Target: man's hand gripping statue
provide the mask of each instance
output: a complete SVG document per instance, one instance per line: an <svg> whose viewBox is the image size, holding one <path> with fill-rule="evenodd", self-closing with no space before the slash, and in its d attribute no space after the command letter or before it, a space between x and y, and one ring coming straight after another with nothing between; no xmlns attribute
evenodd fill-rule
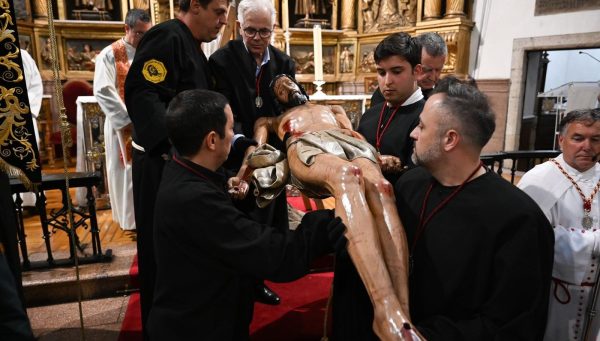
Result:
<svg viewBox="0 0 600 341"><path fill-rule="evenodd" d="M410 323L408 291L408 261L406 237L396 209L392 185L384 179L379 166L377 152L357 133L352 130L350 122L342 108L338 106L331 107L309 103L303 89L292 79L286 75L280 75L273 79L271 88L284 111L279 117L260 118L255 125L254 137L260 147L250 147L245 155L258 154L257 162L245 160L237 177L230 181L230 191L234 197L242 197L247 189L241 180L246 178L255 166L266 161L277 164L281 158L277 151L273 154L265 153L268 132L275 132L286 144L291 183L309 196L322 195L333 195L336 200L335 212L347 227L346 234L348 251L367 289L374 308L373 330L383 340L425 340ZM267 174L285 173L287 165L271 166ZM254 174L254 182L263 182L264 176ZM286 174L283 180L270 180L266 182L286 182Z"/></svg>

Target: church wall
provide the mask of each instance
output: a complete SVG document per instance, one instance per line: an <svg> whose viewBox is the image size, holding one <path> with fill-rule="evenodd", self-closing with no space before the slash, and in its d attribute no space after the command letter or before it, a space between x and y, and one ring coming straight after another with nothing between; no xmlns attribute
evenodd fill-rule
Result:
<svg viewBox="0 0 600 341"><path fill-rule="evenodd" d="M593 9L582 8L569 12L556 8L546 15L536 15L536 1L540 4L542 0L506 0L502 1L475 0L473 10L473 18L475 25L472 34L470 50L469 73L475 78L482 89L489 96L497 116L496 132L485 150L489 151L504 150L508 151L517 150L519 146L526 68L526 52L533 50L579 48L600 46L600 11L597 6ZM556 1L552 4L566 8L574 3L567 1ZM490 84L494 84L493 89L485 88Z"/></svg>
<svg viewBox="0 0 600 341"><path fill-rule="evenodd" d="M505 79L510 78L511 68L511 57L514 39L523 38L569 34L600 31L600 10L580 11L568 13L534 16L535 0L506 0L500 1L476 0L474 6L474 15L475 27L472 34L470 53L472 57L469 69L472 75L477 79Z"/></svg>
<svg viewBox="0 0 600 341"><path fill-rule="evenodd" d="M483 150L482 153L492 153L504 150L504 140L506 125L506 116L508 101L508 96L509 80L505 79L486 79L484 80L477 80L478 88L487 95L490 105L496 116L496 129L493 136Z"/></svg>

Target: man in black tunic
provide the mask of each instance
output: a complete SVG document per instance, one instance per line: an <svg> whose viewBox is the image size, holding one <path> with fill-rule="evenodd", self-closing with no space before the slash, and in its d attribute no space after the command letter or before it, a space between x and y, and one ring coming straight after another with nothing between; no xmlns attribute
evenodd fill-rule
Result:
<svg viewBox="0 0 600 341"><path fill-rule="evenodd" d="M425 100L430 96L435 86L439 80L448 54L447 47L444 38L434 32L427 32L416 37L417 42L421 47L420 65L415 68L417 75L417 84L421 89ZM386 101L378 87L373 94L371 98L371 106Z"/></svg>
<svg viewBox="0 0 600 341"><path fill-rule="evenodd" d="M132 174L135 216L136 223L142 318L142 328L146 331L146 321L152 302L156 269L154 256L152 231L155 199L165 160L169 158L170 145L164 125L164 115L169 101L178 93L186 89L209 88L209 78L207 60L200 47L202 42L208 42L216 38L221 27L225 24L228 5L227 0L179 0L180 11L177 18L155 26L146 33L140 42L133 62L129 70L125 86L125 100L129 115L133 124L133 141Z"/></svg>
<svg viewBox="0 0 600 341"><path fill-rule="evenodd" d="M295 73L295 65L290 57L269 44L275 23L275 9L271 0L242 0L238 6L238 27L241 39L229 41L225 46L210 56L209 64L215 83L215 90L223 94L228 99L233 112L235 121L233 150L224 166L237 173L242 163L247 146L245 136L250 137L254 136L254 124L257 118L277 116L278 112L269 86L274 76L280 74L287 74L293 77ZM289 229L289 223L286 196L280 196L264 208L258 208L252 196L247 196L244 200L236 202L237 206L257 221L284 230ZM257 287L257 300L271 305L279 303L279 296L260 283ZM284 147L278 138L271 136L268 143L282 151Z"/></svg>
<svg viewBox="0 0 600 341"><path fill-rule="evenodd" d="M357 131L363 135L369 143L375 147L385 161L382 165L382 170L386 179L392 183L396 181L403 166L410 164L410 156L412 152L412 142L409 136L410 131L415 127L418 121L418 117L425 103L420 89L416 83L416 68L420 62L420 48L415 39L404 33L396 33L387 37L379 43L375 50L374 56L377 67L379 87L382 91L386 101L373 106L365 112L361 118Z"/></svg>
<svg viewBox="0 0 600 341"><path fill-rule="evenodd" d="M424 108L418 126L410 135L415 141L414 162L421 166L406 172L395 185L397 206L406 231L412 267L409 279L410 309L412 320L417 328L427 340L542 340L547 317L548 295L551 277L554 238L551 226L539 207L524 193L496 174L486 169L479 159L480 152L492 135L495 127L495 118L484 95L475 88L462 83L453 77L447 77L440 82Z"/></svg>
<svg viewBox="0 0 600 341"><path fill-rule="evenodd" d="M296 231L281 231L254 221L234 207L227 189L227 180L220 167L228 156L233 136L233 115L226 99L220 94L204 90L191 90L180 93L171 103L166 116L166 124L170 139L178 153L165 167L156 202L155 223L155 240L157 259L157 280L155 300L149 317L149 333L153 340L247 340L252 317L255 277L281 281L290 281L305 275L311 259L331 250L330 244L343 248L345 227L340 218L334 218L331 210L307 213Z"/></svg>

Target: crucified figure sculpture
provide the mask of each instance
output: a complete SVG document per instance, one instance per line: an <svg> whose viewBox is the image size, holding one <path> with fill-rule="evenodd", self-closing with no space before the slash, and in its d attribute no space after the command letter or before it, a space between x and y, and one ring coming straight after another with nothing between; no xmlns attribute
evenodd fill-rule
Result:
<svg viewBox="0 0 600 341"><path fill-rule="evenodd" d="M368 292L374 308L373 330L383 340L423 340L411 323L409 315L408 276L408 260L406 236L397 212L392 185L382 176L377 153L364 139L361 135L352 130L351 123L341 106L330 107L310 103L302 88L288 75L280 75L274 78L271 87L276 98L285 111L277 117L262 117L255 122L254 137L260 146L266 143L269 132L276 133L286 144L291 181L304 193L332 195L336 200L335 212L343 221L347 228L346 234L348 251ZM245 194L247 187L239 186L241 182L251 171L246 158L236 178L230 182L230 191L234 197ZM249 157L254 151L254 147L250 147L245 154Z"/></svg>

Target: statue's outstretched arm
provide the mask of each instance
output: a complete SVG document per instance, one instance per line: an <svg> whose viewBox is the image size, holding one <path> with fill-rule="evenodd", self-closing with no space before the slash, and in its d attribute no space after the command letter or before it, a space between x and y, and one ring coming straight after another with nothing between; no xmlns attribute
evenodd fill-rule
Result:
<svg viewBox="0 0 600 341"><path fill-rule="evenodd" d="M254 127L254 135L253 137L257 144L259 146L267 143L269 132L276 132L276 118L272 117L261 117L256 120ZM236 177L242 180L247 180L252 172L252 169L248 167L247 160L248 156L256 149L256 146L249 146L246 150L244 155L244 159L239 171Z"/></svg>

